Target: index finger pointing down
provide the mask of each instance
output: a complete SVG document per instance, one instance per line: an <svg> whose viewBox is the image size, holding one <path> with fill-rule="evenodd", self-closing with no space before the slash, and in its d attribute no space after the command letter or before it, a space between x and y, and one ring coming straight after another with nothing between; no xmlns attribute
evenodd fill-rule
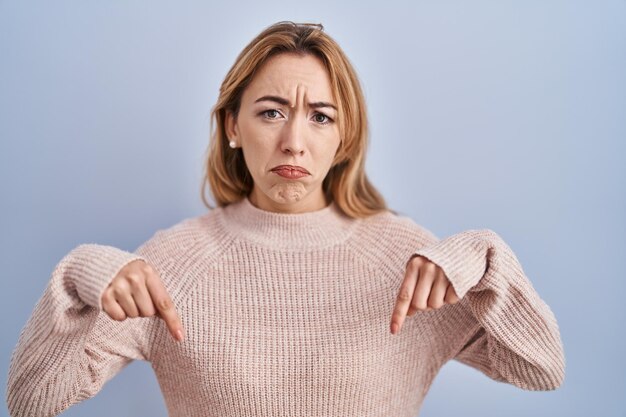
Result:
<svg viewBox="0 0 626 417"><path fill-rule="evenodd" d="M157 275L150 274L146 282L147 287L158 314L165 322L170 332L176 340L181 341L183 340L183 334L182 323L173 303L162 282Z"/></svg>
<svg viewBox="0 0 626 417"><path fill-rule="evenodd" d="M418 278L419 270L414 261L407 264L405 272L404 279L401 285L397 296L392 315L392 320L390 325L392 334L397 334L401 328L410 305Z"/></svg>

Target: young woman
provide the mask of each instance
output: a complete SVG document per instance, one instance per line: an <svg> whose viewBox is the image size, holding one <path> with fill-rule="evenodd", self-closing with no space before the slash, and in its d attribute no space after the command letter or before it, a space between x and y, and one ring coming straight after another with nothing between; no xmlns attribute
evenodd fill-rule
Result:
<svg viewBox="0 0 626 417"><path fill-rule="evenodd" d="M20 336L10 364L7 399L11 416L50 416L94 395L131 360L151 361L171 417L216 416L415 416L440 367L454 359L477 369L489 377L528 390L554 390L563 382L565 362L557 321L548 306L535 291L510 247L491 229L468 230L440 240L432 232L386 207L384 199L368 180L364 171L368 131L365 102L355 71L338 45L317 25L280 22L264 30L241 52L222 84L213 115L218 127L211 132L202 197L209 211L159 231L133 253L100 244L80 244L59 262L43 295ZM204 186L208 183L217 206L211 207L205 198Z"/></svg>

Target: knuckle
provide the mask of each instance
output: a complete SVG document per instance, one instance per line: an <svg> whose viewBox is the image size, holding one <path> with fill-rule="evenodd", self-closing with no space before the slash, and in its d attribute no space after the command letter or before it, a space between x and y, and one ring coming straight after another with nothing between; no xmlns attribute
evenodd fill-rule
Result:
<svg viewBox="0 0 626 417"><path fill-rule="evenodd" d="M450 304L453 304L459 301L458 297L456 296L455 295L453 292L449 291L446 296L445 299L446 302Z"/></svg>
<svg viewBox="0 0 626 417"><path fill-rule="evenodd" d="M157 305L159 309L164 310L168 310L171 308L172 304L171 300L168 298L162 298L158 300L157 301Z"/></svg>
<svg viewBox="0 0 626 417"><path fill-rule="evenodd" d="M116 285L112 286L111 291L113 295L117 298L121 296L126 293L126 288L118 283Z"/></svg>
<svg viewBox="0 0 626 417"><path fill-rule="evenodd" d="M128 282L131 289L136 290L142 288L143 284L143 277L136 275L131 276L128 277Z"/></svg>
<svg viewBox="0 0 626 417"><path fill-rule="evenodd" d="M430 262L429 261L428 259L420 255L417 255L412 258L411 258L407 264L407 269L410 268L415 271L417 271L421 269Z"/></svg>
<svg viewBox="0 0 626 417"><path fill-rule="evenodd" d="M141 275L139 272L135 271L130 271L132 272L129 272L125 275L128 282L136 282L140 280L141 280Z"/></svg>
<svg viewBox="0 0 626 417"><path fill-rule="evenodd" d="M108 303L110 299L111 291L108 287L102 294L101 298L101 302L103 306L108 304Z"/></svg>
<svg viewBox="0 0 626 417"><path fill-rule="evenodd" d="M427 271L429 273L433 273L437 268L436 264L435 264L432 262L428 262L423 266L426 272Z"/></svg>
<svg viewBox="0 0 626 417"><path fill-rule="evenodd" d="M146 266L144 270L144 274L145 273L147 278L155 278L160 279L160 277L158 271L152 266L148 264L146 264Z"/></svg>
<svg viewBox="0 0 626 417"><path fill-rule="evenodd" d="M401 289L398 295L398 300L403 301L408 301L410 298L410 294L408 288L405 287Z"/></svg>
<svg viewBox="0 0 626 417"><path fill-rule="evenodd" d="M419 255L414 255L408 260L406 266L408 267L413 266L419 263L420 262L419 257Z"/></svg>

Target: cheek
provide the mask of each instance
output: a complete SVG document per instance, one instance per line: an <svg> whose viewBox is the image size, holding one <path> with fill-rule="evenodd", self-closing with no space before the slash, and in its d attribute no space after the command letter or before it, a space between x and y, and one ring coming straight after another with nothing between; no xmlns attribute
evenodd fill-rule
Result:
<svg viewBox="0 0 626 417"><path fill-rule="evenodd" d="M317 147L314 152L316 159L322 163L326 166L330 167L333 161L339 145L339 140L330 139L324 143L324 146Z"/></svg>
<svg viewBox="0 0 626 417"><path fill-rule="evenodd" d="M267 163L268 154L270 151L268 144L272 143L271 133L257 127L252 124L241 126L242 142L246 162L250 170L256 172L264 170L264 164Z"/></svg>

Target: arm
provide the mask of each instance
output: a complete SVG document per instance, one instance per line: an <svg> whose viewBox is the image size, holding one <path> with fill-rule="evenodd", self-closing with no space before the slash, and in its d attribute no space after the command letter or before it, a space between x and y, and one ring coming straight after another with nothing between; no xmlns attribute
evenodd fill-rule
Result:
<svg viewBox="0 0 626 417"><path fill-rule="evenodd" d="M526 276L518 260L508 245L494 232L488 229L464 231L416 251L414 255L422 255L441 267L461 300L459 304L473 316L475 325L469 328L462 348L456 353L455 360L478 369L490 378L502 382L507 382L526 390L554 390L563 383L565 371L565 359L557 321L548 305L541 299Z"/></svg>
<svg viewBox="0 0 626 417"><path fill-rule="evenodd" d="M145 351L147 318L127 319L121 322L113 320L102 309L100 296L117 273L128 263L136 259L143 259L141 255L131 253L109 246L93 244L82 244L73 249L56 265L48 284L21 333L17 345L12 354L8 376L6 399L10 415L14 417L31 416L45 417L57 415L70 406L95 395L103 385L134 359L147 360Z"/></svg>

